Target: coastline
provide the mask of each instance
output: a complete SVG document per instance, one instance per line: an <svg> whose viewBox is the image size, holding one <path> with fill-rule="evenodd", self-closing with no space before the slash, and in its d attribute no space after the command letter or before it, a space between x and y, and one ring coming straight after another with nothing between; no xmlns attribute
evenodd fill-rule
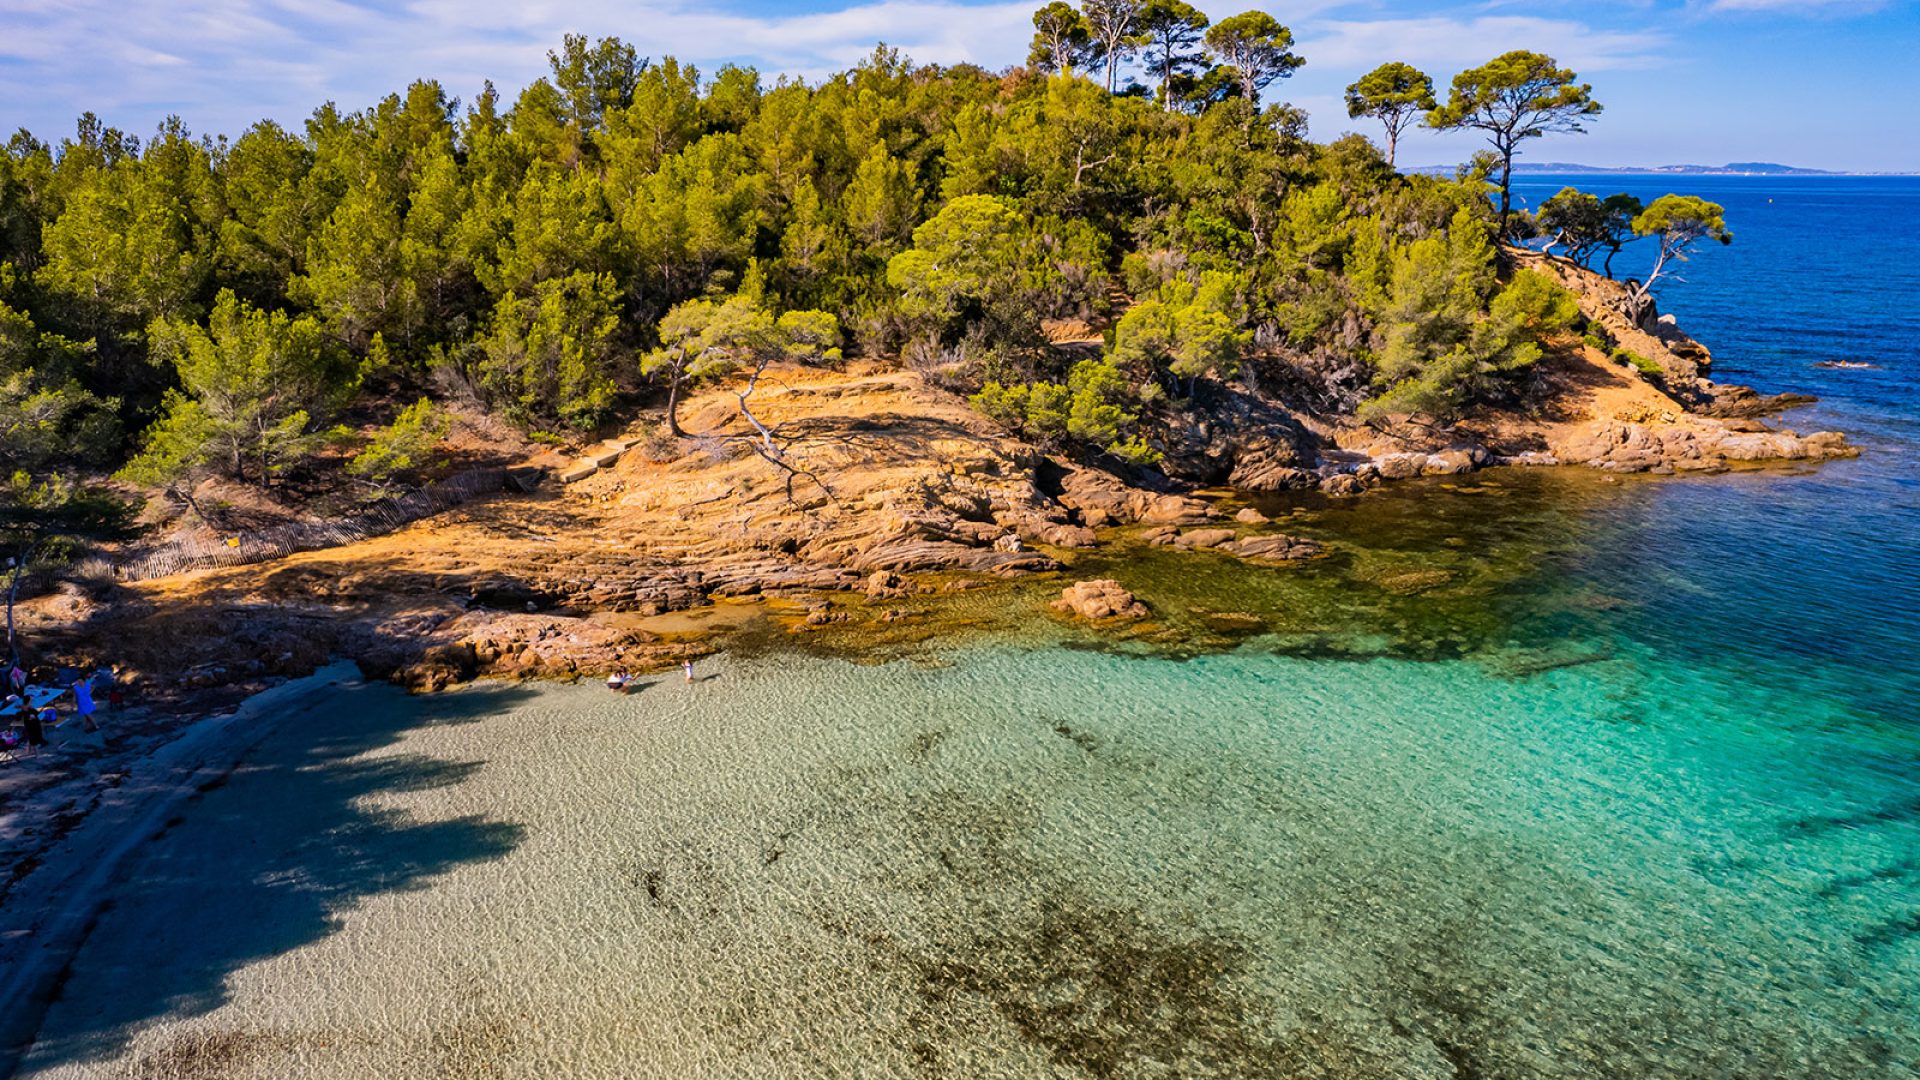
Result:
<svg viewBox="0 0 1920 1080"><path fill-rule="evenodd" d="M142 581L86 580L24 606L26 632L47 654L126 668L149 696L198 697L221 687L307 674L331 657L353 658L368 676L428 691L479 677L558 677L671 667L717 647L699 625L651 626L645 619L763 598L807 629L865 620L849 607L877 606L871 626L918 619L905 601L1069 574L1084 554L1143 545L1234 556L1252 567L1279 568L1339 552L1340 541L1295 533L1313 517L1265 515L1254 503L1359 498L1418 477L1449 484L1505 466L1602 475L1700 473L1795 466L1858 454L1841 434L1802 434L1764 418L1807 400L1712 382L1710 352L1666 317L1636 326L1620 315L1623 285L1538 254L1508 249L1510 260L1554 274L1575 293L1593 331L1539 361L1519 402L1475 413L1449 432L1407 423L1369 425L1297 408L1247 387L1209 405L1206 422L1169 427L1165 476L1064 457L1009 435L929 378L890 366L774 369L755 395L755 414L787 437L786 457L803 472L784 473L728 437L747 433L732 386L717 386L683 403L683 423L706 436L662 447L633 432L532 491L477 499L378 538L278 559Z"/></svg>

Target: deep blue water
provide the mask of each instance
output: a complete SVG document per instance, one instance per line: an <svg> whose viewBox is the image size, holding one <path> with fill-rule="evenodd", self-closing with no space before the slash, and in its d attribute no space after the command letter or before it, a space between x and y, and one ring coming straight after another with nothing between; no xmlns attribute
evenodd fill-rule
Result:
<svg viewBox="0 0 1920 1080"><path fill-rule="evenodd" d="M1648 604L1630 633L1671 655L1687 656L1739 679L1842 701L1866 719L1909 728L1920 726L1920 268L1920 178L1659 177L1626 175L1518 178L1516 190L1529 206L1569 184L1603 195L1625 190L1647 201L1669 192L1700 195L1723 205L1735 242L1700 252L1682 272L1686 279L1660 288L1660 307L1713 351L1715 379L1814 395L1821 400L1784 418L1795 429L1841 429L1865 450L1861 458L1791 476L1761 475L1654 486L1645 498L1613 507L1631 544L1592 546L1584 571L1618 588L1668 592L1668 602ZM1652 255L1643 242L1624 251L1613 267L1621 277L1643 272ZM1908 800L1920 783L1920 764L1900 764ZM1830 360L1872 364L1872 368L1821 368ZM1670 602L1674 589L1685 590L1687 603Z"/></svg>

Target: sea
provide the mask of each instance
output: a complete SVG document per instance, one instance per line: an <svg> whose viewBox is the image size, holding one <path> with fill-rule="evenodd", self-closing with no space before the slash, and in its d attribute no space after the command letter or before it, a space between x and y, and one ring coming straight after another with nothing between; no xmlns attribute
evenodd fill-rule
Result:
<svg viewBox="0 0 1920 1080"><path fill-rule="evenodd" d="M776 618L697 668L616 696L594 684L492 684L413 698L381 685L342 684L306 699L224 783L208 786L126 866L19 1068L28 1077L742 1077L1911 1078L1920 1076L1920 718L1920 179L1524 175L1517 192L1531 203L1570 183L1598 193L1694 193L1724 204L1735 242L1698 253L1660 303L1712 349L1715 378L1818 397L1782 423L1847 432L1862 456L1816 467L1683 478L1608 477L1577 470L1504 470L1403 484L1357 500L1268 498L1259 507L1335 552L1307 566L1261 570L1199 552L1097 551L1073 569L1121 578L1156 616L1127 635L1088 634L1045 616L1041 584L962 594L906 618L795 634ZM1629 247L1615 269L1632 275L1650 254Z"/></svg>

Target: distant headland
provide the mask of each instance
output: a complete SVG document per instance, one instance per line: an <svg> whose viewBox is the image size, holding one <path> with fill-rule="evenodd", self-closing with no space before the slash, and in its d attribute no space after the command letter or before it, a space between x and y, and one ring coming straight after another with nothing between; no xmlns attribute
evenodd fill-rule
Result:
<svg viewBox="0 0 1920 1080"><path fill-rule="evenodd" d="M1770 162L1733 162L1722 165L1680 164L1657 166L1601 166L1562 162L1514 162L1514 174L1643 174L1705 176L1903 176L1920 174L1896 172L1863 172L1806 168ZM1416 167L1407 171L1435 174L1451 174L1455 166Z"/></svg>

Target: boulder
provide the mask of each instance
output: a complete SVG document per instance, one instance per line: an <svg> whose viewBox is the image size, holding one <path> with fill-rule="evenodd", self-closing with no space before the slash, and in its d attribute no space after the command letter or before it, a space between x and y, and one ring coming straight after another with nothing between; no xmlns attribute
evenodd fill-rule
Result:
<svg viewBox="0 0 1920 1080"><path fill-rule="evenodd" d="M1185 496L1168 494L1148 496L1137 517L1139 521L1155 524L1196 524L1208 520L1212 515L1211 507L1205 501Z"/></svg>
<svg viewBox="0 0 1920 1080"><path fill-rule="evenodd" d="M1206 528L1182 531L1174 540L1174 546L1187 549L1202 549L1218 547L1234 539L1236 535L1235 530L1223 528Z"/></svg>
<svg viewBox="0 0 1920 1080"><path fill-rule="evenodd" d="M1472 471L1482 462L1484 455L1473 450L1461 449L1451 449L1428 455L1421 468L1424 475L1455 475Z"/></svg>
<svg viewBox="0 0 1920 1080"><path fill-rule="evenodd" d="M1244 538L1222 545L1221 549L1232 553L1241 558L1256 562L1284 562L1310 558L1324 553L1324 546L1313 540L1280 534L1269 534Z"/></svg>
<svg viewBox="0 0 1920 1080"><path fill-rule="evenodd" d="M1055 610L1092 621L1135 620L1147 617L1148 609L1116 581L1109 578L1078 582L1063 590L1061 597L1050 606Z"/></svg>
<svg viewBox="0 0 1920 1080"><path fill-rule="evenodd" d="M1078 514L1082 522L1093 527L1137 521L1133 497L1140 494L1109 474L1092 469L1069 467L1060 480L1061 489L1057 497L1060 503Z"/></svg>
<svg viewBox="0 0 1920 1080"><path fill-rule="evenodd" d="M1428 455L1412 453L1390 453L1376 459L1375 464L1381 477L1390 480L1406 479L1420 475L1427 464Z"/></svg>
<svg viewBox="0 0 1920 1080"><path fill-rule="evenodd" d="M1087 548L1095 546L1097 539L1093 530L1087 527L1063 524L1049 524L1036 530L1036 536L1041 542L1064 548Z"/></svg>
<svg viewBox="0 0 1920 1080"><path fill-rule="evenodd" d="M1243 524L1265 524L1271 520L1261 512L1251 507L1240 509L1234 516L1234 520Z"/></svg>
<svg viewBox="0 0 1920 1080"><path fill-rule="evenodd" d="M1341 473L1326 477L1319 482L1320 489L1327 494L1338 496L1360 495L1366 487L1357 475L1349 473Z"/></svg>
<svg viewBox="0 0 1920 1080"><path fill-rule="evenodd" d="M1311 487L1314 482L1313 474L1301 466L1310 459L1292 440L1276 438L1256 438L1239 447L1233 456L1233 466L1227 482L1235 488L1250 491L1275 491Z"/></svg>

